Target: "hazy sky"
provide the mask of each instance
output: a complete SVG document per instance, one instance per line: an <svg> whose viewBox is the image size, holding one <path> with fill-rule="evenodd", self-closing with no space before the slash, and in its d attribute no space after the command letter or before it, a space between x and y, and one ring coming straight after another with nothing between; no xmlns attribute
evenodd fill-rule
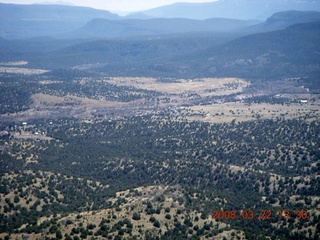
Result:
<svg viewBox="0 0 320 240"><path fill-rule="evenodd" d="M78 6L87 6L95 8L108 10L112 11L123 12L131 12L135 11L144 10L160 6L165 5L171 4L177 2L213 2L218 0L65 0L61 1L49 0L7 0L9 1L4 0L0 0L0 2L5 3L29 4L35 3L52 2L66 2L74 4Z"/></svg>

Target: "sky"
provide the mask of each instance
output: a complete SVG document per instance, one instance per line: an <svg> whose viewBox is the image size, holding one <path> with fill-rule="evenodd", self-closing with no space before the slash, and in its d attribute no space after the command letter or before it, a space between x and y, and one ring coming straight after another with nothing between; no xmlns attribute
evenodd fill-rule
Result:
<svg viewBox="0 0 320 240"><path fill-rule="evenodd" d="M193 2L197 3L206 2L213 2L218 0L62 0L65 2L71 3L77 6L85 6L117 12L123 12L123 13L139 11L154 8L160 6L172 4L178 2ZM4 0L0 0L1 3L27 4L37 3L50 2L58 2L60 1L48 0L7 0L9 1Z"/></svg>

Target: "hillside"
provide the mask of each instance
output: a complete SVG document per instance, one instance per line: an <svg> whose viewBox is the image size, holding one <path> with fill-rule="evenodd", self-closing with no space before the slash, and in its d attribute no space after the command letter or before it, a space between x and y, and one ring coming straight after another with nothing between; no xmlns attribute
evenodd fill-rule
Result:
<svg viewBox="0 0 320 240"><path fill-rule="evenodd" d="M68 67L76 67L83 64L92 64L93 68L97 63L99 67L107 63L117 65L117 69L123 69L125 64L138 64L143 66L144 62L150 63L156 59L167 59L173 56L190 53L205 49L212 46L215 46L235 38L239 35L232 33L182 33L180 34L172 34L161 36L150 36L132 37L132 39L104 39L94 40L90 39L74 40L71 39L59 40L51 38L35 38L28 40L0 40L0 47L3 48L0 61L9 61L18 60L22 58L28 61L30 67L54 69Z"/></svg>
<svg viewBox="0 0 320 240"><path fill-rule="evenodd" d="M247 28L247 31L256 32L263 32L279 30L289 27L291 25L301 23L306 23L311 22L320 21L320 12L312 11L295 11L291 11L279 12L275 13L271 16L264 22Z"/></svg>
<svg viewBox="0 0 320 240"><path fill-rule="evenodd" d="M318 43L320 40L320 22L307 23L294 25L282 30L245 36L230 42L218 48L212 48L190 57L192 64L185 63L191 70L196 66L203 74L212 74L220 76L239 76L252 79L259 79L263 78L267 79L299 77L313 78L319 74L318 64L320 59L318 53L320 49Z"/></svg>

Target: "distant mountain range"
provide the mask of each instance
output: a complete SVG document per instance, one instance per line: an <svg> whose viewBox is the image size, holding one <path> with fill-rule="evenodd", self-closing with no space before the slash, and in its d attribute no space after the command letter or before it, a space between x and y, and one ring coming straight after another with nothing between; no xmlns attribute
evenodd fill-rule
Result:
<svg viewBox="0 0 320 240"><path fill-rule="evenodd" d="M35 3L33 4L38 4L45 5L43 4L53 5L57 5L72 6L77 6L74 4L69 2L59 1L45 1L43 2Z"/></svg>
<svg viewBox="0 0 320 240"><path fill-rule="evenodd" d="M253 20L242 20L218 18L214 18L203 20L197 20L178 18L141 19L110 20L104 19L95 19L89 22L84 26L68 33L57 36L60 38L82 38L86 39L99 38L121 38L141 36L146 36L182 33L211 32L222 33L220 32L247 33L253 33L280 30L297 23L303 23L316 21L320 21L320 12L310 11L287 11L283 12L275 13L264 22L260 23Z"/></svg>
<svg viewBox="0 0 320 240"><path fill-rule="evenodd" d="M57 38L116 38L133 37L145 35L159 35L177 33L204 32L228 32L233 31L258 32L282 29L292 24L313 21L317 20L319 16L318 12L287 11L287 15L281 14L276 14L271 17L270 16L279 10L286 9L305 9L320 10L320 1L292 0L281 1L269 0L254 1L244 0L221 0L217 2L194 4L179 3L139 13L124 18L106 11L83 7L57 5L37 4L32 5L0 4L0 37L8 39L13 39L39 37L47 36ZM270 17L267 21L258 25L259 21L250 19L265 19ZM262 18L252 14L263 14ZM206 20L195 20L200 18Z"/></svg>
<svg viewBox="0 0 320 240"><path fill-rule="evenodd" d="M57 21L73 21L78 22L85 23L95 18L103 18L115 20L120 18L119 16L108 11L95 9L87 7L70 6L57 4L58 5L46 4L32 4L28 5L16 4L8 4L0 3L0 21L34 21L38 20Z"/></svg>
<svg viewBox="0 0 320 240"><path fill-rule="evenodd" d="M258 21L250 21L230 19L215 18L203 20L181 19L175 18L177 19L144 19L146 20L136 19L118 20L114 21L105 19L95 19L89 22L83 27L68 33L59 36L59 38L111 38L130 37L146 35L159 35L177 33L204 32L222 32L239 31L249 26L255 25ZM320 12L319 14L319 20L320 18Z"/></svg>
<svg viewBox="0 0 320 240"><path fill-rule="evenodd" d="M29 62L28 67L53 70L66 69L106 75L111 76L141 76L189 78L198 77L242 77L253 81L258 79L273 80L287 78L298 78L310 80L319 85L320 67L320 12L314 11L289 11L273 13L266 21L258 23L254 21L217 18L198 20L176 18L172 19L124 19L105 11L101 11L88 8L77 8L66 6L22 5L0 4L0 22L1 36L6 38L0 38L0 62L25 60ZM43 11L37 15L32 15L35 9ZM51 36L26 39L31 36ZM84 16L82 22L78 21L82 13Z"/></svg>
<svg viewBox="0 0 320 240"><path fill-rule="evenodd" d="M120 18L120 17L107 11L94 9L85 7L68 6L60 5L35 4L29 5L6 4L0 3L0 36L7 38L27 38L41 36L52 36L57 34L74 30L81 27L91 20L97 18L102 18L115 20Z"/></svg>
<svg viewBox="0 0 320 240"><path fill-rule="evenodd" d="M199 34L181 35L135 40L88 40L76 41L72 44L71 40L38 39L30 40L20 40L12 41L0 39L0 62L9 61L25 60L29 62L28 67L50 69L83 69L97 73L103 73L109 76L140 76L189 78L200 77L239 77L253 80L274 80L288 78L300 78L309 81L318 82L320 71L320 59L319 55L320 49L320 21L292 25L283 30L252 34L232 39L218 40L216 34L203 35ZM35 46L45 46L46 41L50 43L52 50L39 52Z"/></svg>
<svg viewBox="0 0 320 240"><path fill-rule="evenodd" d="M156 8L150 10L139 12L139 14L145 18L147 16L155 18L180 18L205 19L215 17L224 18L241 19L245 20L252 19L264 20L271 15L276 12L292 10L305 11L320 11L320 1L314 0L255 0L257 1L249 0L218 0L220 1L205 3L176 3L174 4ZM135 12L135 17L139 16Z"/></svg>
<svg viewBox="0 0 320 240"><path fill-rule="evenodd" d="M168 77L186 78L209 77L238 77L248 79L252 81L271 81L289 78L297 78L307 82L313 82L319 89L320 63L320 21L293 25L283 30L261 33L247 35L217 46L208 47L205 49L200 49L184 54L170 54L170 51L164 51L161 44L157 44L150 48L150 52L160 52L159 48L167 54L166 58L162 55L157 59L154 55L152 58L146 55L142 58L131 58L129 62L123 62L122 66L117 63L109 62L105 62L104 66L95 70L104 72L110 75Z"/></svg>

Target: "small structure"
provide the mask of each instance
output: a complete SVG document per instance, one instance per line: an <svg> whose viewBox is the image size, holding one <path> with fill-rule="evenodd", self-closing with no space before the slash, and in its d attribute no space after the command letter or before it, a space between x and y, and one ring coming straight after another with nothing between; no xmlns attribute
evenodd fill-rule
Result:
<svg viewBox="0 0 320 240"><path fill-rule="evenodd" d="M25 132L26 125L27 127L27 122L22 122L23 129Z"/></svg>

